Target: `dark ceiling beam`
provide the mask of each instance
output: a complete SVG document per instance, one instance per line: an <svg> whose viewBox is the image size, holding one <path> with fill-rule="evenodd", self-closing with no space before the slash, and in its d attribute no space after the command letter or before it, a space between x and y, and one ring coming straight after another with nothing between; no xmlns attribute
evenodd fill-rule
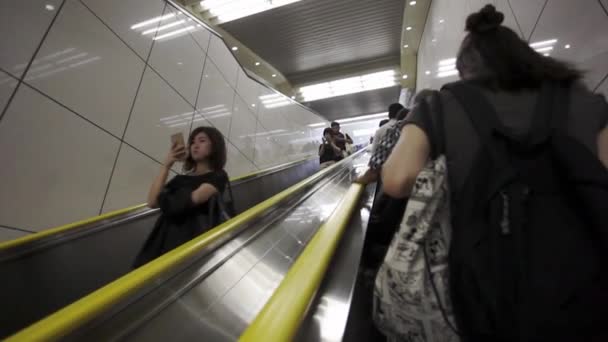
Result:
<svg viewBox="0 0 608 342"><path fill-rule="evenodd" d="M387 88L374 90L325 99L304 103L307 106L313 109L330 121L352 117L385 112L390 104L399 101L400 85Z"/></svg>
<svg viewBox="0 0 608 342"><path fill-rule="evenodd" d="M338 64L325 66L317 69L305 71L300 73L288 74L285 76L296 89L298 86L335 79L350 77L348 75L358 75L362 73L369 73L375 70L379 70L392 68L399 69L400 56L397 54L366 60L362 60L349 63Z"/></svg>

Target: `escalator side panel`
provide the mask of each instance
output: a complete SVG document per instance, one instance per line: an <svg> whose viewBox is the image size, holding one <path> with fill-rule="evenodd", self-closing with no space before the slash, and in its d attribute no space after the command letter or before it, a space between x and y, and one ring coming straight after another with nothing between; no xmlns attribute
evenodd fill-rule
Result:
<svg viewBox="0 0 608 342"><path fill-rule="evenodd" d="M83 234L69 241L36 250L16 258L3 261L0 266L0 302L6 309L0 315L0 339L7 336L128 273L135 258L153 227L158 215L153 213L124 224L111 226L87 234ZM299 165L257 178L234 183L233 192L237 212L241 212L274 195L269 189L285 189L299 181L299 172L309 175L313 174L317 165L316 160L311 160Z"/></svg>

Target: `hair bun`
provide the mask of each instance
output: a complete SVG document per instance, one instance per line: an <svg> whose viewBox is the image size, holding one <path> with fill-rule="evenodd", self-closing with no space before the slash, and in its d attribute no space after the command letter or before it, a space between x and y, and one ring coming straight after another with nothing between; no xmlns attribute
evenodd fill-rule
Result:
<svg viewBox="0 0 608 342"><path fill-rule="evenodd" d="M496 8L492 5L488 4L483 7L480 11L472 14L467 17L465 29L470 32L477 33L481 33L496 29L500 26L504 19L504 15L502 12L496 11Z"/></svg>

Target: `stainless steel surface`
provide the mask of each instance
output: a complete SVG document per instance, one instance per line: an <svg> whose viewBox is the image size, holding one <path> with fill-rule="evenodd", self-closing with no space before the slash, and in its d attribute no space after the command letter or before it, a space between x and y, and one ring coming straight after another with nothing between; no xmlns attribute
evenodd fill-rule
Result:
<svg viewBox="0 0 608 342"><path fill-rule="evenodd" d="M229 244L221 247L214 252L229 255L224 259L210 255L200 258L177 276L137 300L125 306L124 310L117 312L90 329L81 331L77 339L107 341L121 340L136 341L183 341L207 339L215 341L232 340L236 339L257 314L283 278L290 266L303 249L310 238L333 211L357 174L370 156L366 152L349 162L345 168L336 171L335 176L324 184L320 184L298 200L287 202L278 207L274 215L268 215L254 227L250 227Z"/></svg>
<svg viewBox="0 0 608 342"><path fill-rule="evenodd" d="M0 301L6 309L0 317L0 338L15 332L129 272L133 261L150 232L160 211L144 208L130 214L98 222L39 240L4 252L0 256ZM279 168L274 172L262 176L235 182L233 189L236 211L241 212L266 199L315 172L318 168L317 160L312 160L287 168Z"/></svg>
<svg viewBox="0 0 608 342"><path fill-rule="evenodd" d="M295 341L314 341L335 342L342 341L348 319L365 238L370 211L374 199L375 185L369 185L361 201L361 208L354 214L335 254L321 286L310 308L306 318L301 325Z"/></svg>

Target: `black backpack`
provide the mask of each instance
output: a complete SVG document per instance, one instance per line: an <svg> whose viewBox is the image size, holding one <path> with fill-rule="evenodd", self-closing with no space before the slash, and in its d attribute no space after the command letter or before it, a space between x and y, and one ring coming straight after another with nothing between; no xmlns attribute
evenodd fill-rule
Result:
<svg viewBox="0 0 608 342"><path fill-rule="evenodd" d="M595 155L580 143L565 134L569 88L561 85L544 85L541 90L530 133L525 136L515 136L500 124L493 107L475 85L463 81L444 86L461 103L481 139L482 149L478 154L462 191L452 198L452 214L453 232L449 259L450 275L450 294L459 333L463 341L517 342L522 341L608 341L608 185L608 171Z"/></svg>

